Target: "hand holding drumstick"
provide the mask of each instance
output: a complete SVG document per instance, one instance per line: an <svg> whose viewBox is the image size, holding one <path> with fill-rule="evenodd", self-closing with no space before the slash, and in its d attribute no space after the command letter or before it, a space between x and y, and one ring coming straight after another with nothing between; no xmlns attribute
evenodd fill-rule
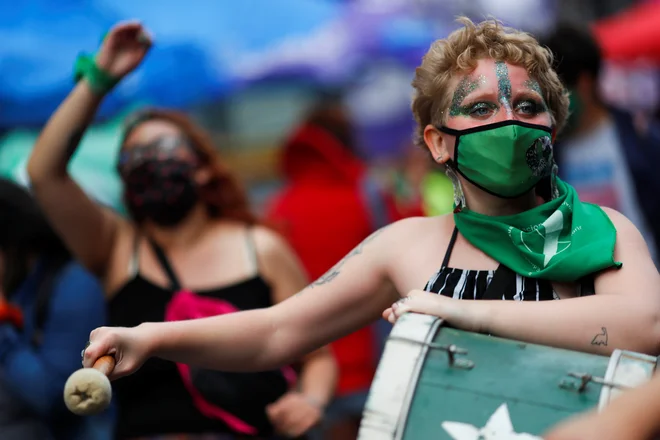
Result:
<svg viewBox="0 0 660 440"><path fill-rule="evenodd" d="M71 375L65 384L64 391L64 400L67 407L70 411L77 415L91 415L100 413L108 407L111 401L112 395L112 389L108 376L113 372L115 365L115 360L113 356L106 355L99 358L91 368L82 368Z"/></svg>

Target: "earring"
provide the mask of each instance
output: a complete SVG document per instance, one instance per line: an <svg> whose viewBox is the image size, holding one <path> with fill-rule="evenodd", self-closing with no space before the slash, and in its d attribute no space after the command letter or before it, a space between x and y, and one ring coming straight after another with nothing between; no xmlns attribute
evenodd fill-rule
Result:
<svg viewBox="0 0 660 440"><path fill-rule="evenodd" d="M454 213L458 212L463 209L466 205L465 195L464 194L461 183L457 175L453 169L445 164L445 173L451 181L453 185L454 193Z"/></svg>
<svg viewBox="0 0 660 440"><path fill-rule="evenodd" d="M436 162L442 162L442 161L444 157L444 155L440 154L442 155L437 156L436 158Z"/></svg>

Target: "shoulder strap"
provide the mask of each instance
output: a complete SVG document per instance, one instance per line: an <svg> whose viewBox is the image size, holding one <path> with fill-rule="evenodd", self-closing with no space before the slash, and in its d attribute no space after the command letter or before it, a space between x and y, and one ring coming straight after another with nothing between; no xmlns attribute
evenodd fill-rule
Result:
<svg viewBox="0 0 660 440"><path fill-rule="evenodd" d="M442 269L448 267L450 260L451 254L457 238L458 232L458 231L457 227L454 227L449 243L446 250L442 265Z"/></svg>
<svg viewBox="0 0 660 440"><path fill-rule="evenodd" d="M594 295L595 293L595 281L593 276L589 275L590 276L586 276L579 280L579 289L578 296L580 297Z"/></svg>
<svg viewBox="0 0 660 440"><path fill-rule="evenodd" d="M254 240L253 231L252 227L248 227L246 230L246 241L248 256L256 272L260 271L259 270L259 264L258 260L256 244Z"/></svg>
<svg viewBox="0 0 660 440"><path fill-rule="evenodd" d="M516 274L509 267L500 264L495 272L493 277L483 296L482 300L501 300L504 292L511 288L511 284L516 278Z"/></svg>
<svg viewBox="0 0 660 440"><path fill-rule="evenodd" d="M171 289L177 291L181 289L180 282L162 248L153 240L149 238L149 242L161 266L166 273L169 279Z"/></svg>
<svg viewBox="0 0 660 440"><path fill-rule="evenodd" d="M136 232L133 241L133 245L132 252L128 267L129 275L132 278L138 275L139 271L139 252L140 238L140 234Z"/></svg>
<svg viewBox="0 0 660 440"><path fill-rule="evenodd" d="M370 216L373 230L375 231L389 224L389 217L387 211L387 207L381 190L375 179L369 173L365 173L360 182L360 191L365 202Z"/></svg>

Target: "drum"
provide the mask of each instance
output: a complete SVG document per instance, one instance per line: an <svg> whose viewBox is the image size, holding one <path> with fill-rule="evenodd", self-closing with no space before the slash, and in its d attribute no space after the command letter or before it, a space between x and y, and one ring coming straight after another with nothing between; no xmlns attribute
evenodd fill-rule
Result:
<svg viewBox="0 0 660 440"><path fill-rule="evenodd" d="M618 350L608 357L525 343L443 327L441 319L426 315L408 313L400 318L389 336L374 379L365 408L359 434L359 440L432 440L509 439L535 439L555 424L575 414L597 407L603 407L620 392L648 381L657 369L657 358L641 354Z"/></svg>

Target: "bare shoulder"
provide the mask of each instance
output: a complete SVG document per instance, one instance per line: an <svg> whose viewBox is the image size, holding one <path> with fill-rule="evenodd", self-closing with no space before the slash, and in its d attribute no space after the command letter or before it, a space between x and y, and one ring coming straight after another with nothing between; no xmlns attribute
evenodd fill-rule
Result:
<svg viewBox="0 0 660 440"><path fill-rule="evenodd" d="M282 272L287 272L291 270L300 271L302 266L297 254L286 238L276 231L264 226L258 225L253 227L251 232L253 237L257 255L261 268L266 276L271 278L276 277Z"/></svg>
<svg viewBox="0 0 660 440"><path fill-rule="evenodd" d="M642 294L657 294L660 277L651 256L647 245L643 237L637 228L629 219L619 212L611 208L601 207L616 229L616 242L614 252L614 260L623 264L619 270L612 269L601 272L596 278L596 292L623 291L638 292Z"/></svg>
<svg viewBox="0 0 660 440"><path fill-rule="evenodd" d="M618 211L614 209L603 206L599 206L605 213L612 222L619 233L619 229L624 232L633 233L633 232L639 234L639 232L633 223L624 215Z"/></svg>
<svg viewBox="0 0 660 440"><path fill-rule="evenodd" d="M617 232L616 248L627 247L637 248L644 247L648 252L648 246L639 230L625 215L614 209L600 206L614 226Z"/></svg>
<svg viewBox="0 0 660 440"><path fill-rule="evenodd" d="M443 234L445 235L450 234L454 226L453 219L451 214L432 217L413 217L404 219L391 224L384 229L383 240L387 240L391 244L411 243L409 241L425 240L432 238L436 241L435 236Z"/></svg>
<svg viewBox="0 0 660 440"><path fill-rule="evenodd" d="M291 252L291 247L283 236L274 230L261 225L257 225L251 228L251 231L257 252L262 257L271 257L284 252Z"/></svg>

